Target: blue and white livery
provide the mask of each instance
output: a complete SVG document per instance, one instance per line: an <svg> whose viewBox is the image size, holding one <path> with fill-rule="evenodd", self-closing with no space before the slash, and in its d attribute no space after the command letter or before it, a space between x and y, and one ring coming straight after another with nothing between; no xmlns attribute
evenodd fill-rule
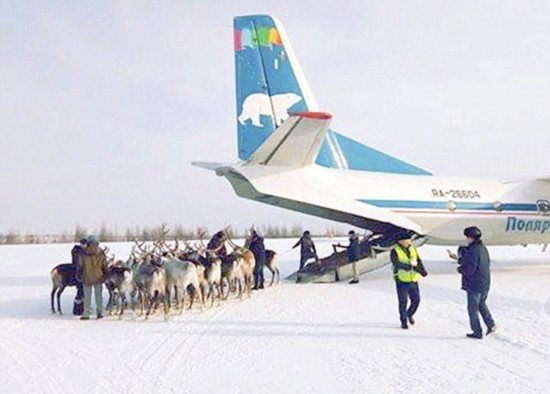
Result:
<svg viewBox="0 0 550 394"><path fill-rule="evenodd" d="M448 178L436 176L425 170L360 143L330 129L331 115L320 111L281 22L270 16L260 15L234 18L234 38L236 73L238 149L240 161L234 164L193 163L227 178L239 196L272 205L352 225L378 233L389 233L405 228L425 238L428 243L452 245L462 242L462 229L475 224L483 230L486 244L510 245L550 243L550 178L544 178L512 182L473 178Z"/></svg>

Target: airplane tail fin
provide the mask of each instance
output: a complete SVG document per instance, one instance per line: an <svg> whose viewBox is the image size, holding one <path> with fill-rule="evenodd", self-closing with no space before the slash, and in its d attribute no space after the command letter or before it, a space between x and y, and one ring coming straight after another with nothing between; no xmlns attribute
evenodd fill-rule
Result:
<svg viewBox="0 0 550 394"><path fill-rule="evenodd" d="M237 92L237 119L239 158L246 161L287 117L289 112L316 111L317 105L281 23L269 16L263 15L238 17L234 18L234 33Z"/></svg>
<svg viewBox="0 0 550 394"><path fill-rule="evenodd" d="M306 79L281 22L268 15L253 15L234 18L234 34L236 79L238 146L239 159L247 161L287 118L292 113L319 112L318 105ZM422 169L364 145L329 129L319 150L315 163L324 167L334 168L419 175L432 175Z"/></svg>

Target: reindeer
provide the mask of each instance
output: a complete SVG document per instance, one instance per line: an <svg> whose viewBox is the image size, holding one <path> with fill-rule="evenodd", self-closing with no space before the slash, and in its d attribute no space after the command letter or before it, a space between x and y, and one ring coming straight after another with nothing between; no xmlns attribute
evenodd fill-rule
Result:
<svg viewBox="0 0 550 394"><path fill-rule="evenodd" d="M183 311L185 302L185 295L187 292L188 287L192 287L193 293L190 304L190 308L192 307L195 294L198 295L201 305L201 310L204 306L204 299L201 290L199 267L189 261L184 261L172 259L164 262L164 267L166 274L166 295L169 303L171 298L171 290L173 287L176 301L176 307L180 306L180 315ZM202 271L202 275L204 276L204 271ZM181 304L180 301L180 293L181 295Z"/></svg>
<svg viewBox="0 0 550 394"><path fill-rule="evenodd" d="M227 294L222 299L227 300L232 289L236 292L238 297L241 298L242 296L242 288L243 272L241 268L242 264L242 256L239 254L234 252L229 254L225 260L222 264L222 281L221 288L223 294L223 286L224 280L227 285Z"/></svg>
<svg viewBox="0 0 550 394"><path fill-rule="evenodd" d="M277 253L272 250L266 250L266 266L271 273L272 275L271 281L269 286L272 286L274 283L275 276L277 276L277 282L275 283L279 284L280 282L280 276L279 259Z"/></svg>
<svg viewBox="0 0 550 394"><path fill-rule="evenodd" d="M167 285L166 280L166 276L162 261L160 257L156 256L151 252L146 252L143 248L144 254L137 264L132 267L135 285L140 299L141 311L142 316L144 312L147 320L153 307L155 312L157 308L162 302L165 316L167 318L168 310L168 304L166 294Z"/></svg>
<svg viewBox="0 0 550 394"><path fill-rule="evenodd" d="M198 298L203 300L202 306L203 304L204 306L204 294L202 290L206 284L206 279L205 268L203 265L199 265L192 262L195 266L197 270L199 279L199 284L200 288L198 291L193 288L194 287L190 288L190 304L188 308L188 309L192 309L195 298L199 297Z"/></svg>
<svg viewBox="0 0 550 394"><path fill-rule="evenodd" d="M187 242L185 242L186 248L178 253L177 258L182 261L186 261L190 262L196 266L199 279L200 297L205 298L204 290L207 285L206 278L206 259L196 250ZM198 295L196 290L192 286L189 290L191 291L191 302L189 308L190 310L192 308L195 296Z"/></svg>
<svg viewBox="0 0 550 394"><path fill-rule="evenodd" d="M156 310L159 304L162 303L165 317L166 318L168 314L168 306L166 294L167 282L164 267L161 266L161 262L154 258L149 265L147 270L142 271L145 294L148 301L146 316L146 320L149 317L152 307Z"/></svg>
<svg viewBox="0 0 550 394"><path fill-rule="evenodd" d="M224 246L223 241L215 250L211 250L206 247L203 239L205 234L203 231L200 235L200 246L197 246L198 251L204 256L201 260L202 264L205 268L205 281L208 286L208 292L204 300L208 300L211 296L212 300L211 306L213 306L215 297L214 293L214 289L216 290L218 298L218 305L221 305L222 295L221 287L222 275L222 261L218 253ZM204 294L204 287L203 292Z"/></svg>
<svg viewBox="0 0 550 394"><path fill-rule="evenodd" d="M204 267L198 265L191 261L186 261L185 256L191 249L189 244L185 241L186 251L179 251L179 241L175 239L174 247L171 247L165 242L164 237L168 231L163 231L162 238L157 241L157 248L161 255L167 276L167 300L170 308L171 296L171 291L173 287L176 301L176 307L179 307L180 295L182 299L180 313L183 311L185 300L185 295L190 289L191 295L189 308L191 310L195 296L198 296L201 303L201 311L204 306L204 296L202 290L205 280L205 274Z"/></svg>
<svg viewBox="0 0 550 394"><path fill-rule="evenodd" d="M207 263L205 267L205 281L208 285L208 292L205 298L207 300L211 297L212 299L211 306L213 306L215 297L214 294L214 289L216 290L218 298L218 305L220 305L222 298L221 284L222 262L220 258L212 251L207 250L206 253L207 257L206 258Z"/></svg>
<svg viewBox="0 0 550 394"><path fill-rule="evenodd" d="M214 283L215 287L219 290L218 294L221 299L226 300L232 288L236 289L238 283L240 296L242 287L240 280L242 279L242 271L240 267L241 259L237 256L228 255L225 249L225 243L228 239L227 234L230 227L227 227L220 232L226 236L219 245L211 244L217 247L211 251L204 244L204 240L205 232L200 232L199 237L201 246L197 245L194 247L206 256L200 259L199 264L205 265L207 279L207 283L211 284ZM228 287L227 295L223 295L224 282ZM217 258L220 260L220 275L218 276ZM193 254L193 250L187 242L185 247ZM210 261L216 262L212 267ZM210 288L209 293L213 292ZM212 298L212 303L215 301Z"/></svg>
<svg viewBox="0 0 550 394"><path fill-rule="evenodd" d="M232 240L228 238L228 241L231 246L236 254L241 258L241 262L240 266L242 273L244 284L244 289L249 297L251 296L252 288L254 280L254 268L256 264L254 255L249 249L236 245Z"/></svg>
<svg viewBox="0 0 550 394"><path fill-rule="evenodd" d="M107 264L107 268L105 272L105 276L104 283L107 290L109 296L106 308L111 315L115 299L118 294L116 292L116 283L110 280L109 279L112 274L112 270L115 268L128 267L127 263L121 260L116 261L114 254L108 260Z"/></svg>
<svg viewBox="0 0 550 394"><path fill-rule="evenodd" d="M136 286L140 297L142 315L147 308L146 317L147 319L152 308L156 309L161 301L164 308L165 317L167 316L170 304L171 296L171 289L174 288L177 302L179 304L179 293L183 294L189 285L195 288L199 293L198 277L198 273L195 267L190 263L177 260L177 256L179 247L177 240L173 249L165 243L165 237L169 232L163 223L157 238L150 249L144 248L144 243L140 243L135 239L135 246L142 253L138 259L133 250L131 257L135 262L133 267ZM200 302L203 303L202 297Z"/></svg>
<svg viewBox="0 0 550 394"><path fill-rule="evenodd" d="M66 287L77 286L78 291L82 290L78 287L79 283L77 280L77 273L78 267L74 264L59 264L51 270L50 274L52 282L51 301L51 310L54 315L56 312L54 304L54 297L57 296L57 309L60 315L62 315L60 300L61 295Z"/></svg>
<svg viewBox="0 0 550 394"><path fill-rule="evenodd" d="M124 262L117 262L116 266L111 267L106 275L105 284L107 288L112 289L112 300L110 297L110 303L108 308L110 316L112 314L113 306L116 306L118 311L118 306L120 301L119 319L121 318L127 305L127 297L131 300L132 310L135 314L135 306L136 300L135 300L137 289L134 282L134 278L132 269L124 265Z"/></svg>

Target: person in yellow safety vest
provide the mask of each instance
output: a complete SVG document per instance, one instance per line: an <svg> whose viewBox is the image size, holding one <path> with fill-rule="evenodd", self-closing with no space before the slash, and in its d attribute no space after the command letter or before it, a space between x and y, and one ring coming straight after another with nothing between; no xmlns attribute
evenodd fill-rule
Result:
<svg viewBox="0 0 550 394"><path fill-rule="evenodd" d="M412 243L410 234L404 230L395 235L395 241L397 242L392 249L390 256L392 264L394 277L396 284L399 306L399 312L402 329L408 329L408 324L415 325L414 315L418 308L420 301L420 293L418 283L421 276L427 276L427 272L419 256L418 251ZM408 306L409 298L411 304Z"/></svg>

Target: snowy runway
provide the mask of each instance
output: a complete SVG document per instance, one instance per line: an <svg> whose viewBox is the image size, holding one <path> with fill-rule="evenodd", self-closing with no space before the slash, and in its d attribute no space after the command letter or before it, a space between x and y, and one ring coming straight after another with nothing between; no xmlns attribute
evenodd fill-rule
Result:
<svg viewBox="0 0 550 394"><path fill-rule="evenodd" d="M67 289L62 298L65 316L52 316L49 311L50 269L58 263L67 261L70 247L66 245L2 246L0 250L0 384L3 392L74 392L227 392L325 392L406 391L439 392L443 389L466 392L477 391L546 391L550 361L550 316L544 308L550 297L550 256L540 253L538 248L490 248L493 258L493 284L489 304L500 330L495 335L483 341L468 340L463 336L468 330L464 292L459 290L460 279L453 265L446 262L444 248L426 247L419 249L431 274L421 283L422 301L415 326L408 331L399 329L394 284L387 268L363 277L361 284L297 285L289 282L256 294L250 299L230 301L201 313L192 310L165 322L159 314L147 322L127 316L121 321L113 317L98 321L82 322L69 315L75 288ZM296 268L297 255L292 252L282 256L283 273L288 274ZM293 245L291 240L267 241L267 246L281 252ZM113 244L109 248L122 258L127 256L130 244ZM330 241L318 245L323 254L330 250Z"/></svg>

